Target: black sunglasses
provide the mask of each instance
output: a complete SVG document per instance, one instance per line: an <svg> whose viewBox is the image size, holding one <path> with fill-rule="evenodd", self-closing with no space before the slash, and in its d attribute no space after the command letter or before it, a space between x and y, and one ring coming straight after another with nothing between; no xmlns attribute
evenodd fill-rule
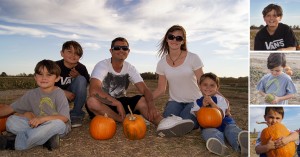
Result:
<svg viewBox="0 0 300 157"><path fill-rule="evenodd" d="M118 50L116 51L123 49L121 50L125 51L129 50L128 46L115 46L111 48L114 50Z"/></svg>
<svg viewBox="0 0 300 157"><path fill-rule="evenodd" d="M170 34L166 37L170 40L172 40L176 39L176 41L180 42L184 40L185 39L181 36L175 36L171 34Z"/></svg>

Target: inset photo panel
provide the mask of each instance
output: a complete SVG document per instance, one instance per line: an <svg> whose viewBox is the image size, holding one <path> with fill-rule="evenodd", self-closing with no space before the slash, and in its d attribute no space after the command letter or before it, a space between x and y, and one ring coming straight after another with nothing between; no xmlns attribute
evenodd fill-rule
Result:
<svg viewBox="0 0 300 157"><path fill-rule="evenodd" d="M300 50L300 45L299 47L300 39L300 19L299 21L300 11L299 7L300 5L300 1L294 0L289 1L285 0L273 0L271 1L267 0L250 0L250 51L295 51Z"/></svg>
<svg viewBox="0 0 300 157"><path fill-rule="evenodd" d="M300 124L299 125L300 117L300 106L285 106L278 105L274 106L250 106L250 121L249 119L250 127L250 157L269 156L274 156L278 157L282 156L291 157L296 157L300 156L299 136L299 132Z"/></svg>
<svg viewBox="0 0 300 157"><path fill-rule="evenodd" d="M292 104L293 105L300 105L300 97L299 93L300 89L300 53L291 52L283 53L270 53L257 52L253 53L250 53L250 104L255 105L264 104L273 105L277 104L286 105Z"/></svg>

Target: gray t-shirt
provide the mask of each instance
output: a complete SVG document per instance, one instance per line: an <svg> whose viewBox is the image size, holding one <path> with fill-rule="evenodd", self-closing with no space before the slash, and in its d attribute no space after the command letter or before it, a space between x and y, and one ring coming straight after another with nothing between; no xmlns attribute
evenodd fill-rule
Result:
<svg viewBox="0 0 300 157"><path fill-rule="evenodd" d="M70 118L69 109L69 105L66 97L63 90L59 88L56 89L50 93L45 93L40 90L40 88L36 88L27 92L20 98L16 101L10 105L14 110L15 112L23 114L23 113L28 112L33 112L35 115L40 116L59 115L57 114L64 116L69 119L69 120L66 125L67 128L65 134L67 134L71 129Z"/></svg>
<svg viewBox="0 0 300 157"><path fill-rule="evenodd" d="M275 77L270 73L263 76L257 85L257 90L261 91L267 94L270 93L280 97L290 94L294 94L298 92L297 91L295 84L292 81L291 77L288 75L284 73L276 77ZM288 100L286 100L278 102L278 104L288 104Z"/></svg>

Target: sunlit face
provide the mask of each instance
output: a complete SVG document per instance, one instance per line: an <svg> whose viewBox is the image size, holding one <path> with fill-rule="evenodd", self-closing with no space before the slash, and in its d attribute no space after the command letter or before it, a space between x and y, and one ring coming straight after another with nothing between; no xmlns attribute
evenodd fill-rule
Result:
<svg viewBox="0 0 300 157"><path fill-rule="evenodd" d="M73 46L70 46L70 49L66 49L62 51L61 50L61 55L63 58L65 63L66 62L68 64L77 64L79 61L80 57L76 52L76 51Z"/></svg>
<svg viewBox="0 0 300 157"><path fill-rule="evenodd" d="M279 23L280 22L282 17L281 16L277 16L277 14L275 10L274 9L272 10L266 14L266 16L264 18L265 23L270 27L277 27Z"/></svg>
<svg viewBox="0 0 300 157"><path fill-rule="evenodd" d="M212 96L216 94L218 90L218 86L217 86L216 82L211 79L207 77L208 78L206 78L202 81L200 85L200 89L203 95Z"/></svg>
<svg viewBox="0 0 300 157"><path fill-rule="evenodd" d="M49 73L46 67L44 67L40 69L40 73L39 74L35 74L35 76L34 77L36 82L39 87L46 90L48 89L52 89L54 86L55 82L59 81L60 77L55 76L57 75L51 74Z"/></svg>
<svg viewBox="0 0 300 157"><path fill-rule="evenodd" d="M279 67L276 67L272 69L270 69L271 74L275 77L276 77L282 74L283 68L282 66L277 66Z"/></svg>
<svg viewBox="0 0 300 157"><path fill-rule="evenodd" d="M277 112L276 112L272 110L270 110L268 114L264 116L265 120L269 125L273 125L277 123L280 123L281 122L283 118L282 115Z"/></svg>
<svg viewBox="0 0 300 157"><path fill-rule="evenodd" d="M128 50L124 50L121 48L118 50L114 50L112 47L110 50L112 57L113 60L118 60L123 61L127 58L130 51L129 47ZM125 47L123 46L127 47L126 46L128 47L128 44L124 41L117 41L114 43L114 47Z"/></svg>
<svg viewBox="0 0 300 157"><path fill-rule="evenodd" d="M166 40L170 49L176 50L180 49L181 45L184 44L184 40L182 41L178 41L175 39L171 40L167 38ZM179 30L176 31L168 33L176 37L179 36L184 37L183 34L183 32Z"/></svg>

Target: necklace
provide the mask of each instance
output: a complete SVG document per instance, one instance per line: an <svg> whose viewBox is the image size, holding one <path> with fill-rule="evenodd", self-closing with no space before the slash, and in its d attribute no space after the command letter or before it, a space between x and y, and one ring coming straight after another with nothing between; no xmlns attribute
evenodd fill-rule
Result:
<svg viewBox="0 0 300 157"><path fill-rule="evenodd" d="M179 58L181 55L182 51L181 51L178 57L174 60L172 59L170 55L169 56L170 60L174 63L172 64L175 65L175 63Z"/></svg>

